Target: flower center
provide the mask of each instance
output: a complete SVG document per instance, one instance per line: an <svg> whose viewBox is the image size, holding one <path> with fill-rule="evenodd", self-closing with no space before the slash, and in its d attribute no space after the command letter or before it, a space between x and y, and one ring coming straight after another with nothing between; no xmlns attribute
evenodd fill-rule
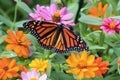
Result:
<svg viewBox="0 0 120 80"><path fill-rule="evenodd" d="M22 41L20 40L18 40L18 45L21 45Z"/></svg>
<svg viewBox="0 0 120 80"><path fill-rule="evenodd" d="M111 22L110 24L110 28L113 29L114 29L115 25L115 22Z"/></svg>
<svg viewBox="0 0 120 80"><path fill-rule="evenodd" d="M3 68L6 72L8 69L7 65L6 67Z"/></svg>
<svg viewBox="0 0 120 80"><path fill-rule="evenodd" d="M87 65L85 61L82 61L82 62L78 64L78 67L81 69L87 68Z"/></svg>
<svg viewBox="0 0 120 80"><path fill-rule="evenodd" d="M39 80L36 78L32 78L29 80Z"/></svg>
<svg viewBox="0 0 120 80"><path fill-rule="evenodd" d="M58 12L54 12L54 15L52 17L52 21L55 22L60 22L61 20L60 16L60 12L56 11Z"/></svg>

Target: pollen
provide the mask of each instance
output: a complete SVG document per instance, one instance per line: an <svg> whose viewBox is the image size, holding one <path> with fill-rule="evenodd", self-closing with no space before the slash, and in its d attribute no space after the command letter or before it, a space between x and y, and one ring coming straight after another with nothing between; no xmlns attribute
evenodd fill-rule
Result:
<svg viewBox="0 0 120 80"><path fill-rule="evenodd" d="M113 29L114 29L115 25L115 22L111 22L110 24L110 28Z"/></svg>
<svg viewBox="0 0 120 80"><path fill-rule="evenodd" d="M29 79L32 80L37 80L39 79L33 78Z"/></svg>
<svg viewBox="0 0 120 80"><path fill-rule="evenodd" d="M52 17L52 21L55 22L60 22L61 20L60 16L60 12L56 11L58 12L54 12L54 15Z"/></svg>

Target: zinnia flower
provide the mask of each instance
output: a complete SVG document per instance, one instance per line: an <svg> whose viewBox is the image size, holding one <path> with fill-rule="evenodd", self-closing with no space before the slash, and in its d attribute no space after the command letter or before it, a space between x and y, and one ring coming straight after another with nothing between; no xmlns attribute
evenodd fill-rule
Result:
<svg viewBox="0 0 120 80"><path fill-rule="evenodd" d="M102 76L101 75L106 73L109 68L108 69L109 63L110 62L105 61L107 62L102 62L102 58L100 57L96 59L95 62L98 66L99 68L96 72L97 77L98 76Z"/></svg>
<svg viewBox="0 0 120 80"><path fill-rule="evenodd" d="M16 34L14 34L11 30L7 30L8 36L10 37L6 38L4 38L2 39L8 43L8 45L6 47L7 50L14 50L15 53L20 57L28 58L29 54L30 54L30 50L28 46L32 45L31 44L30 40L27 40L26 38L26 34L25 34L21 31L16 31Z"/></svg>
<svg viewBox="0 0 120 80"><path fill-rule="evenodd" d="M72 53L68 58L66 61L68 66L72 67L71 68L71 69L66 71L67 73L71 73L76 74L79 79L81 79L85 77L86 78L93 78L97 75L95 73L98 69L98 67L96 63L94 63L95 57L94 55L87 56L87 52L85 51L83 51L82 54L74 54Z"/></svg>
<svg viewBox="0 0 120 80"><path fill-rule="evenodd" d="M39 77L38 72L35 70L33 70L29 72L22 72L21 75L22 80L46 80L47 79L47 75L45 74L43 74L43 75Z"/></svg>
<svg viewBox="0 0 120 80"><path fill-rule="evenodd" d="M109 18L105 18L103 21L103 23L101 27L101 28L103 31L109 33L107 34L112 34L118 32L116 31L120 31L120 22L118 20Z"/></svg>
<svg viewBox="0 0 120 80"><path fill-rule="evenodd" d="M89 12L88 16L98 17L103 18L105 17L106 10L108 9L108 4L105 4L103 8L102 3L103 2L99 2L97 6L87 9L89 10ZM88 27L94 30L99 30L100 28L100 26L92 25L88 25Z"/></svg>
<svg viewBox="0 0 120 80"><path fill-rule="evenodd" d="M108 7L108 4L105 4L103 8L102 3L103 2L99 2L97 6L90 8L89 9L89 14L87 15L91 16L104 18L105 17L105 13Z"/></svg>
<svg viewBox="0 0 120 80"><path fill-rule="evenodd" d="M46 8L44 6L36 5L36 9L33 11L36 13L30 13L29 15L35 20L41 20L39 21L44 20L41 14L41 10Z"/></svg>
<svg viewBox="0 0 120 80"><path fill-rule="evenodd" d="M28 72L26 71L28 71L27 68L23 65L19 65L20 71Z"/></svg>
<svg viewBox="0 0 120 80"><path fill-rule="evenodd" d="M37 58L33 60L32 61L29 65L31 68L41 72L45 73L45 71L47 68L51 68L50 67L48 63L48 60L37 59Z"/></svg>
<svg viewBox="0 0 120 80"><path fill-rule="evenodd" d="M57 10L57 6L55 4L51 4L53 5L50 5L50 7L46 6L48 7L42 7L44 6L40 7L38 4L36 7L35 13L30 13L29 15L35 20L43 20L49 22L62 23L66 25L73 26L75 25L73 20L71 20L73 16L73 14L72 13L68 13L67 9L68 8L64 7L63 8L59 10L58 8Z"/></svg>
<svg viewBox="0 0 120 80"><path fill-rule="evenodd" d="M19 71L19 67L16 63L16 60L14 59L11 60L5 57L2 57L2 59L0 59L0 79L4 80L8 80L6 79L9 78L18 77L19 75L17 72Z"/></svg>

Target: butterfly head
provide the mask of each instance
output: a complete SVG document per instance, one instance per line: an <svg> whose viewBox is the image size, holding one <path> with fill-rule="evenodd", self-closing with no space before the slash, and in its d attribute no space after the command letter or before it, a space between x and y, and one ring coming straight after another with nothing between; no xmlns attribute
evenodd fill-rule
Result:
<svg viewBox="0 0 120 80"><path fill-rule="evenodd" d="M64 26L64 24L60 23L58 25L59 28L63 28Z"/></svg>

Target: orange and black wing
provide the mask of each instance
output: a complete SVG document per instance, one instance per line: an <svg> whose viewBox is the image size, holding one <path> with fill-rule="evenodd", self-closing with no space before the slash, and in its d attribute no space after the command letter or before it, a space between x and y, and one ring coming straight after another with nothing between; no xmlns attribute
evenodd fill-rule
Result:
<svg viewBox="0 0 120 80"><path fill-rule="evenodd" d="M31 21L27 22L23 24L24 28L26 28L26 29L31 31L31 32L37 39L41 46L42 46L47 49L53 49L55 52L60 53L65 53L69 51L78 50L76 51L88 50L88 48L84 40L83 40L69 29L64 27L65 26L61 24L49 23L51 22L37 21Z"/></svg>
<svg viewBox="0 0 120 80"><path fill-rule="evenodd" d="M55 37L57 30L56 32L57 26L57 24L47 22L41 21L30 21L23 24L23 25L25 29L30 30L32 34L36 37L41 46L42 46L47 49L52 49L53 47L53 41Z"/></svg>
<svg viewBox="0 0 120 80"><path fill-rule="evenodd" d="M55 45L54 44L54 48L55 52L60 53L65 53L69 51L79 51L88 50L88 48L84 40L79 37L81 36L78 36L69 29L64 27L63 28L62 32L60 32L59 36Z"/></svg>

